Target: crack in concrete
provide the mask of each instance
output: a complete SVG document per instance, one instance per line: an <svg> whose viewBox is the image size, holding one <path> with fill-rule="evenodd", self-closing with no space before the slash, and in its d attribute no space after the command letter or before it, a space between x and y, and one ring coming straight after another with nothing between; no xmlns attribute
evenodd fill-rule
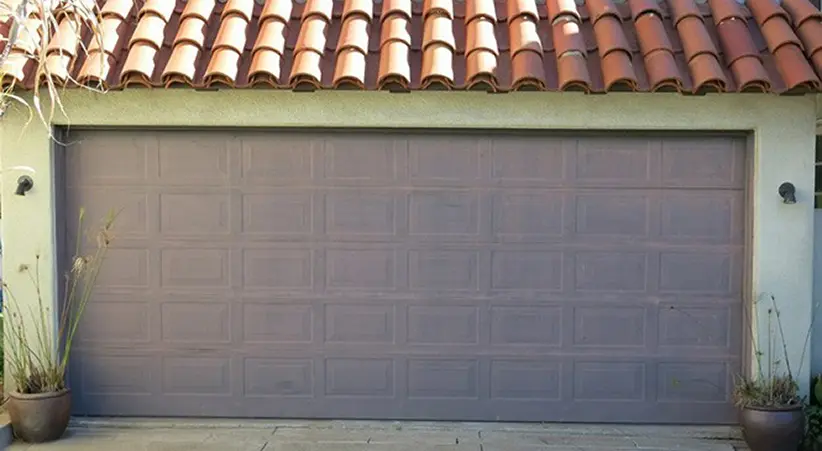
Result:
<svg viewBox="0 0 822 451"><path fill-rule="evenodd" d="M262 446L258 451L264 451L265 449L269 443L269 441L265 441L267 442L264 442Z"/></svg>

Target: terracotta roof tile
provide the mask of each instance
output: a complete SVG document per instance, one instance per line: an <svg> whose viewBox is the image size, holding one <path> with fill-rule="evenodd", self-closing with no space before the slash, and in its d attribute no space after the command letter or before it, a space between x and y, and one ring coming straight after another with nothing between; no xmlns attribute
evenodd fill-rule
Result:
<svg viewBox="0 0 822 451"><path fill-rule="evenodd" d="M744 6L736 0L626 0L425 0L421 2L409 0L98 0L105 37L99 42L91 42L87 29L78 40L76 29L83 26L70 14L63 15L53 29L46 51L46 63L59 84L101 84L109 88L190 86L195 88L256 87L303 90L330 89L377 89L400 91L423 89L466 89L496 92L523 90L573 90L586 92L631 91L674 91L691 94L714 92L752 92L801 93L822 91L822 14L807 0L746 0ZM36 81L32 54L39 46L39 33L19 39L5 63L5 84L17 83L30 88ZM11 22L0 23L0 34L9 35ZM40 20L33 16L26 25L36 28Z"/></svg>

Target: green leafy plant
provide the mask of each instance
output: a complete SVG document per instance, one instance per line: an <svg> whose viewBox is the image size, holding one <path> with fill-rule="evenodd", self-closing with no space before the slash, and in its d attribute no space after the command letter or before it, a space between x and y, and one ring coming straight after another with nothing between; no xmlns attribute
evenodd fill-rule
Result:
<svg viewBox="0 0 822 451"><path fill-rule="evenodd" d="M806 408L806 433L802 449L804 451L822 451L822 374L813 377L810 403Z"/></svg>
<svg viewBox="0 0 822 451"><path fill-rule="evenodd" d="M3 289L6 296L4 338L7 343L6 369L11 376L17 392L29 394L61 391L67 387L65 377L69 362L72 345L78 329L82 315L90 299L106 255L112 240L112 229L116 215L112 212L103 220L100 226L89 235L94 249L88 254L81 254L85 215L82 209L79 214L76 245L71 261L71 266L65 274L63 297L59 310L59 319L56 335L51 325L52 307L45 302L41 288L40 256L36 254L34 266L22 265L18 271L27 275L35 290L36 306L20 303L9 285L4 282Z"/></svg>
<svg viewBox="0 0 822 451"><path fill-rule="evenodd" d="M784 408L794 406L803 405L804 400L799 393L799 388L795 378L788 351L780 312L774 296L768 295L771 304L766 306L767 316L767 352L763 352L753 331L753 321L748 320L750 339L755 357L756 369L751 375L737 375L733 396L737 406L743 408ZM801 368L812 330L812 325L808 329L803 347L799 371L801 374ZM759 300L754 303L754 309L758 308ZM782 358L777 357L781 351Z"/></svg>

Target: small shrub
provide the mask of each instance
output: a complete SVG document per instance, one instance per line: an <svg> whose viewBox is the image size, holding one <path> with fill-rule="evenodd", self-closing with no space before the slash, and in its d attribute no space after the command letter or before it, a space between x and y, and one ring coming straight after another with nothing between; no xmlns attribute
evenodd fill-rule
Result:
<svg viewBox="0 0 822 451"><path fill-rule="evenodd" d="M813 380L810 403L806 408L806 432L805 439L803 444L802 451L822 451L822 375L817 375Z"/></svg>

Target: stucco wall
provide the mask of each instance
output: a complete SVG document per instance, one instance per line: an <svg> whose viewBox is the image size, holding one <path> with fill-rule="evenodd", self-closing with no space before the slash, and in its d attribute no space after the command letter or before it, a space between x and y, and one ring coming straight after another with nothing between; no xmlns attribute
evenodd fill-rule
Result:
<svg viewBox="0 0 822 451"><path fill-rule="evenodd" d="M810 352L802 353L811 317L813 241L813 150L815 126L815 99L808 97L781 97L757 95L682 96L663 94L611 94L597 97L577 94L539 94L425 93L403 94L348 92L297 93L277 91L237 91L147 90L138 89L101 95L78 91L65 93L64 100L71 124L79 126L272 127L420 127L594 130L753 130L752 217L752 259L749 300L765 292L775 295L781 305L791 357L795 371L804 357L800 381L806 381L810 368ZM24 115L12 113L2 120L2 187L5 255L3 271L11 285L27 285L15 268L24 263L33 263L34 252L40 252L49 270L46 297L53 302L58 278L54 266L54 187L48 136L41 125L33 122L21 135ZM20 166L31 166L35 172L35 189L25 198L13 195ZM799 204L783 205L775 192L779 184L788 179L797 186ZM60 118L56 124L67 124L66 118ZM757 328L762 338L764 327Z"/></svg>

